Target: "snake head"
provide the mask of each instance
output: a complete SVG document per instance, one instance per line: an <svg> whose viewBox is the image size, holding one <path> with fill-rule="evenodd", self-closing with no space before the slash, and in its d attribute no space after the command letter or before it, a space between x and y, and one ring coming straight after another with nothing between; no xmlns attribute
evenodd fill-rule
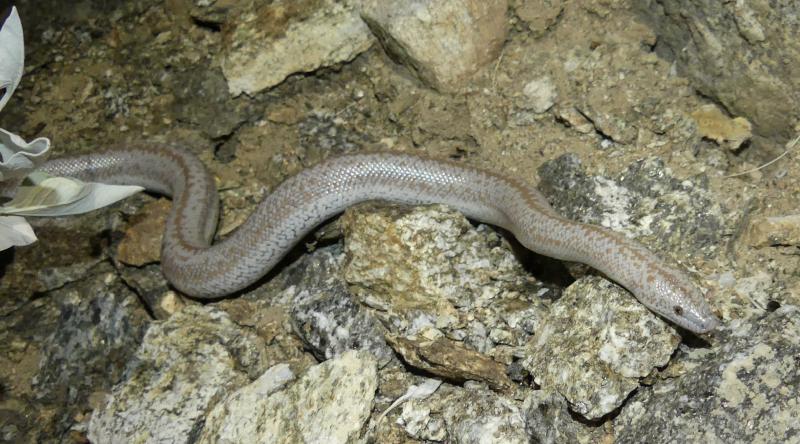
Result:
<svg viewBox="0 0 800 444"><path fill-rule="evenodd" d="M706 333L716 328L720 323L719 318L714 314L698 286L691 281L684 273L673 269L665 269L650 277L651 287L644 292L653 292L651 301L658 301L652 304L645 303L649 308L678 325L695 333Z"/></svg>

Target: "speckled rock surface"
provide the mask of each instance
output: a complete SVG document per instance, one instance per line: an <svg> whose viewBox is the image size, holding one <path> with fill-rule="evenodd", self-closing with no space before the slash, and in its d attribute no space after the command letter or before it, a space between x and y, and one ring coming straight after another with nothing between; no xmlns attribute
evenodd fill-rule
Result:
<svg viewBox="0 0 800 444"><path fill-rule="evenodd" d="M339 276L330 280L325 287L304 288L295 296L291 313L296 332L315 353L320 360L330 359L343 353L348 350L368 350L383 366L395 358L384 338L384 328L362 307L354 301L353 297Z"/></svg>
<svg viewBox="0 0 800 444"><path fill-rule="evenodd" d="M499 396L495 393L479 385L473 385L464 388L444 385L427 399L409 401L404 404L396 420L412 439L440 442L469 443L485 443L498 442L520 444L529 442L525 429L524 416L519 403Z"/></svg>
<svg viewBox="0 0 800 444"><path fill-rule="evenodd" d="M320 248L304 256L275 277L267 286L247 296L262 310L270 306L274 309L279 307L285 312L293 333L301 339L306 347L321 361L335 357L348 350L368 350L382 367L396 358L384 339L385 329L367 309L356 302L342 278L343 249L337 244Z"/></svg>
<svg viewBox="0 0 800 444"><path fill-rule="evenodd" d="M686 258L686 252L703 252L709 256L718 254L723 218L721 205L714 201L708 190L707 178L701 177L686 179L677 179L660 158L649 158L634 162L615 178L587 175L581 165L581 159L573 155L565 155L543 164L539 172L541 179L539 187L553 205L562 213L571 218L621 231L659 251L673 254L679 260Z"/></svg>
<svg viewBox="0 0 800 444"><path fill-rule="evenodd" d="M611 435L599 428L586 423L574 420L572 412L569 408L568 402L560 394L547 390L535 390L524 401L526 431L535 442L544 443L589 443L604 442L613 438L604 435Z"/></svg>
<svg viewBox="0 0 800 444"><path fill-rule="evenodd" d="M646 376L657 368L667 364L680 339L673 329L639 303L625 290L599 277L584 277L568 287L563 297L551 305L548 317L528 349L525 364L537 384L545 389L558 391L569 401L571 409L589 419L597 419L613 411L623 403L629 394L639 386L639 378Z"/></svg>
<svg viewBox="0 0 800 444"><path fill-rule="evenodd" d="M107 267L100 267L96 274L80 283L73 283L51 293L48 298L37 299L7 315L0 317L0 341L3 345L0 355L0 384L3 390L0 402L0 440L7 442L52 442L68 434L71 429L80 430L84 427L85 413L93 409L96 395L108 390L121 378L125 364L141 341L149 324L149 318L136 297Z"/></svg>
<svg viewBox="0 0 800 444"><path fill-rule="evenodd" d="M473 227L462 215L444 206L435 205L426 207L380 206L368 204L347 211L341 221L345 237L345 254L344 275L355 295L366 305L375 309L375 314L392 333L403 336L434 330L504 364L510 363L515 350L521 350L530 334L536 330L546 312L541 298L553 292L524 271L505 241L487 226Z"/></svg>
<svg viewBox="0 0 800 444"><path fill-rule="evenodd" d="M38 244L46 244L50 247L46 251L35 246L17 248L0 252L0 256L12 261L3 270L3 275L0 281L0 294L4 295L0 300L0 315L6 315L28 302L31 297L60 287L74 281L108 257L107 247L110 241L103 229L107 223L107 216L99 212L73 218L53 219L34 219L30 221L34 228L39 239Z"/></svg>
<svg viewBox="0 0 800 444"><path fill-rule="evenodd" d="M753 323L732 323L724 332L724 337L718 347L695 357L696 365L679 378L669 379L658 385L640 390L632 399L614 422L620 443L634 443L643 442L662 443L671 442L671 437L681 436L685 442L796 442L800 436L800 393L797 389L800 384L800 372L797 361L800 351L800 312L796 306L784 306Z"/></svg>
<svg viewBox="0 0 800 444"><path fill-rule="evenodd" d="M233 323L225 313L215 308L190 306L179 312L166 321L153 324L148 331L133 360L129 363L122 381L113 389L107 402L93 414L89 425L88 436L94 442L118 442L151 441L192 442L201 430L206 416L219 398L229 391L246 384L265 370L264 343L262 339Z"/></svg>
<svg viewBox="0 0 800 444"><path fill-rule="evenodd" d="M346 444L364 442L361 436L362 429L371 412L377 383L376 362L369 353L349 351L335 358L310 368L303 375L295 376L287 365L279 365L268 370L253 383L238 390L211 412L198 442L210 443L258 442L262 443L321 442Z"/></svg>
<svg viewBox="0 0 800 444"><path fill-rule="evenodd" d="M377 0L363 0L361 14L383 46L391 55L429 86L441 90L454 90L462 87L472 74L496 58L499 54L507 33L506 13L507 0L485 2L478 0L450 0L434 2L422 2L415 0L403 0L388 2Z"/></svg>
<svg viewBox="0 0 800 444"><path fill-rule="evenodd" d="M252 10L243 11L226 37L226 44L222 67L231 93L237 95L242 93L253 94L278 84L291 74L309 72L319 68L351 60L372 45L373 39L367 27L360 17L357 10L348 2L338 2L330 0L310 0L296 1L288 0L255 5Z"/></svg>

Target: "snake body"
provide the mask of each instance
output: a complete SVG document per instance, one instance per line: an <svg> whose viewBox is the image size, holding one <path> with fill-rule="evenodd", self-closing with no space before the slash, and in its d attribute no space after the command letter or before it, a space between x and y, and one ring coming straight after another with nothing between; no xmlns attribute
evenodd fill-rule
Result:
<svg viewBox="0 0 800 444"><path fill-rule="evenodd" d="M597 226L575 222L559 215L533 186L518 180L456 163L397 153L370 153L345 155L329 159L286 180L260 203L244 224L223 240L212 244L219 212L217 191L212 177L198 157L176 147L144 144L105 152L58 159L47 162L42 169L50 174L103 183L140 185L151 191L171 196L174 203L166 225L162 246L162 270L167 279L180 291L197 298L217 298L245 288L264 276L288 251L317 225L354 204L368 200L379 199L411 204L442 203L457 209L470 218L508 229L527 248L541 254L563 260L581 262L599 270L629 290L648 308L690 331L701 333L713 329L719 323L701 293L684 272L667 264L640 244L619 234Z"/></svg>

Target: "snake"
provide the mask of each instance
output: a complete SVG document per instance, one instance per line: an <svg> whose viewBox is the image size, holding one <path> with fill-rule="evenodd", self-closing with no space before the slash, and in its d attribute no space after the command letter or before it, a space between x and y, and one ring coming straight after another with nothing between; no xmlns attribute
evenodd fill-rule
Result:
<svg viewBox="0 0 800 444"><path fill-rule="evenodd" d="M260 280L299 242L317 226L355 204L376 199L410 205L443 204L458 210L470 219L500 227L512 233L521 244L534 252L560 260L583 263L597 270L629 291L651 311L691 332L706 333L716 328L721 322L711 309L697 283L680 267L660 258L641 244L619 233L600 226L578 222L561 216L535 187L519 179L463 164L454 160L442 160L401 152L363 152L333 156L286 179L260 202L244 223L224 238L214 242L219 215L219 198L214 178L201 160L189 151L173 144L139 142L106 151L59 158L47 161L40 169L52 175L76 178L83 181L141 186L151 192L170 196L173 202L162 237L161 266L163 274L174 288L191 297L199 299L217 299L245 289Z"/></svg>

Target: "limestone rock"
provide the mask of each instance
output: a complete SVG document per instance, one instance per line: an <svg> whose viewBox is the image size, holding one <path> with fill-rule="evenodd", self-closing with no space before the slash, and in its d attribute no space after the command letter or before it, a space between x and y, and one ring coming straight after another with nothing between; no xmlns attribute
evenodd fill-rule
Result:
<svg viewBox="0 0 800 444"><path fill-rule="evenodd" d="M433 2L414 0L404 0L388 2L380 0L364 0L362 7L362 16L387 51L392 56L430 87L445 91L457 90L465 84L469 77L498 56L507 35L506 11L508 6L506 0L488 2L477 0L448 0Z"/></svg>
<svg viewBox="0 0 800 444"><path fill-rule="evenodd" d="M366 204L349 209L341 220L345 238L345 252L344 277L359 300L371 308L391 333L405 337L420 333L437 331L451 339L462 342L470 348L505 364L510 363L514 351L522 348L547 312L540 298L555 293L524 271L503 239L486 226L473 227L460 213L441 205L411 208L406 206Z"/></svg>
<svg viewBox="0 0 800 444"><path fill-rule="evenodd" d="M368 29L353 6L347 2L339 2L332 0L283 0L256 5L241 14L226 36L222 67L231 94L238 95L243 92L251 95L278 84L291 74L309 72L319 68L351 60L371 46L374 41Z"/></svg>
<svg viewBox="0 0 800 444"><path fill-rule="evenodd" d="M599 225L625 233L657 251L671 252L681 260L685 251L702 252L711 255L716 253L720 241L723 221L723 210L720 204L713 199L708 188L708 179L702 176L683 180L675 177L660 158L650 157L630 164L626 170L615 178L588 175L581 166L580 160L575 155L567 154L543 164L539 171L541 180L538 186L558 211L570 218Z"/></svg>
<svg viewBox="0 0 800 444"><path fill-rule="evenodd" d="M681 339L675 331L620 287L598 277L584 277L568 287L563 297L552 305L547 319L530 346L525 364L537 383L545 389L558 391L568 400L573 410L589 419L597 419L609 413L621 405L630 393L639 386L639 378L646 376L656 368L666 365Z"/></svg>
<svg viewBox="0 0 800 444"><path fill-rule="evenodd" d="M281 364L271 368L254 382L238 390L212 410L207 420L199 443L212 443L257 442L261 443L320 442L345 444L363 442L360 434L371 412L377 384L376 362L368 352L349 351L336 358L310 368L301 376L295 376L287 365Z"/></svg>
<svg viewBox="0 0 800 444"><path fill-rule="evenodd" d="M109 390L122 376L127 363L141 342L150 322L147 312L142 308L136 295L120 280L109 266L93 268L94 273L81 281L47 293L10 313L0 316L0 380L3 386L0 401L0 442L55 442L63 439L68 430L85 428L86 412L91 411L99 394Z"/></svg>
<svg viewBox="0 0 800 444"><path fill-rule="evenodd" d="M249 383L251 378L265 371L264 342L259 337L233 323L224 312L211 307L189 306L164 322L152 324L134 358L129 364L122 382L115 386L106 404L94 412L89 425L88 436L94 442L127 442L146 441L193 442L193 436L202 428L206 416L218 399L231 390Z"/></svg>
<svg viewBox="0 0 800 444"><path fill-rule="evenodd" d="M484 388L477 386L462 388L443 385L436 393L424 400L413 400L404 404L397 421L413 439L441 442L470 443L499 442L517 444L530 442L525 432L524 417L519 403L502 397Z"/></svg>
<svg viewBox="0 0 800 444"><path fill-rule="evenodd" d="M697 357L697 366L681 376L641 390L631 399L614 422L618 443L666 442L669 437L680 436L684 442L792 442L800 435L800 396L796 388L800 385L800 368L797 364L797 357L800 353L800 314L796 306L784 306L761 318L731 325L731 331L719 345Z"/></svg>
<svg viewBox="0 0 800 444"><path fill-rule="evenodd" d="M382 366L393 360L394 356L384 338L384 329L364 308L357 304L341 279L333 279L328 286L306 288L298 292L294 299L291 310L293 322L297 333L316 355L319 360L330 359L349 350L368 350Z"/></svg>

